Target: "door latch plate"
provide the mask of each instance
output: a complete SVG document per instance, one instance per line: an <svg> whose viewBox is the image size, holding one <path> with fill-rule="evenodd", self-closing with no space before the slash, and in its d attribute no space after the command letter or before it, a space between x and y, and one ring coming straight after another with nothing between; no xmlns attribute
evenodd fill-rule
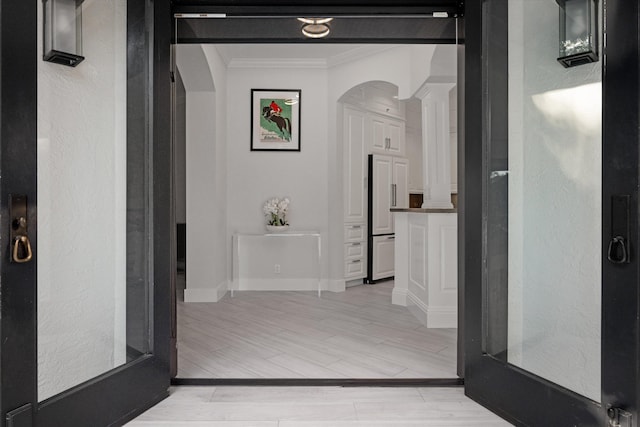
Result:
<svg viewBox="0 0 640 427"><path fill-rule="evenodd" d="M607 411L607 415L609 419L609 427L632 427L632 414L619 408L610 407Z"/></svg>

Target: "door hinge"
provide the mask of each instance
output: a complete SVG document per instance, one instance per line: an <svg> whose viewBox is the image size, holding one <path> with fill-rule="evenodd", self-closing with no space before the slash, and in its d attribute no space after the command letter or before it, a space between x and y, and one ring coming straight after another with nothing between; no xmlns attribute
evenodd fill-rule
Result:
<svg viewBox="0 0 640 427"><path fill-rule="evenodd" d="M609 421L608 427L632 427L632 414L619 408L610 407L607 411L607 414Z"/></svg>

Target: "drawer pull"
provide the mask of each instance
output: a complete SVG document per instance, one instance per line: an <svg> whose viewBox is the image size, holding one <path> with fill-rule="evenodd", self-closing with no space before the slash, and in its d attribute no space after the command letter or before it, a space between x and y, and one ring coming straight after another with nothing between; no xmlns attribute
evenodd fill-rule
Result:
<svg viewBox="0 0 640 427"><path fill-rule="evenodd" d="M359 246L362 244L360 243L352 243L351 247L352 246Z"/></svg>
<svg viewBox="0 0 640 427"><path fill-rule="evenodd" d="M355 225L350 227L353 229L359 229L362 227L359 225Z"/></svg>
<svg viewBox="0 0 640 427"><path fill-rule="evenodd" d="M352 263L356 264L354 263L359 263L362 261L360 260L353 260Z"/></svg>

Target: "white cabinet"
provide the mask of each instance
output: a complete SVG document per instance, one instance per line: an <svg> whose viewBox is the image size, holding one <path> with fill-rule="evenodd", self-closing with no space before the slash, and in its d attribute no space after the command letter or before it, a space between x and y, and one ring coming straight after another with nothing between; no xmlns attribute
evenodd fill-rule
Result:
<svg viewBox="0 0 640 427"><path fill-rule="evenodd" d="M400 120L369 113L369 127L371 134L371 143L370 147L372 153L376 153L403 156L405 155L405 123Z"/></svg>
<svg viewBox="0 0 640 427"><path fill-rule="evenodd" d="M395 236L374 236L372 239L372 251L373 269L371 279L375 281L393 276L395 271Z"/></svg>
<svg viewBox="0 0 640 427"><path fill-rule="evenodd" d="M403 120L345 104L343 110L343 156L344 166L343 170L344 240L344 272L346 280L355 280L367 277L367 224L368 208L374 209L381 214L374 216L372 221L374 234L393 234L393 218L389 209L394 206L405 207L409 206L408 183L409 171L407 159L394 156L403 156L405 152L405 124ZM380 158L381 175L370 183L376 196L369 201L367 184L368 174L368 153L385 153ZM391 256L391 264L384 267L387 274L393 275L393 256ZM386 251L393 246L388 244L381 247Z"/></svg>
<svg viewBox="0 0 640 427"><path fill-rule="evenodd" d="M366 228L363 222L360 224L346 224L344 230L344 244L345 280L351 280L360 279L366 277Z"/></svg>
<svg viewBox="0 0 640 427"><path fill-rule="evenodd" d="M366 197L365 177L366 173L366 160L367 156L365 139L366 131L366 118L365 113L345 106L343 126L344 132L343 136L344 158L344 207L345 223L364 223L365 219Z"/></svg>
<svg viewBox="0 0 640 427"><path fill-rule="evenodd" d="M343 184L344 208L344 274L346 280L354 280L366 277L366 210L367 206L366 173L368 148L367 139L368 132L367 127L368 123L365 112L345 106L343 116L343 132L344 166Z"/></svg>
<svg viewBox="0 0 640 427"><path fill-rule="evenodd" d="M408 162L406 158L379 155L371 155L372 169L372 173L371 180L373 197L371 203L372 235L386 234L390 234L394 232L393 214L390 210L392 207L397 208L409 208L408 177L409 173Z"/></svg>

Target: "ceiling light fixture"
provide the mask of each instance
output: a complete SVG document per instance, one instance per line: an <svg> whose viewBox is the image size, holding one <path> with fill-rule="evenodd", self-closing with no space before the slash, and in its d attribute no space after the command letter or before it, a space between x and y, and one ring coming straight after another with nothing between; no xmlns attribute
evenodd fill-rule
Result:
<svg viewBox="0 0 640 427"><path fill-rule="evenodd" d="M301 22L305 24L302 28L302 32L306 37L313 38L322 38L327 36L330 32L330 28L327 24L334 19L332 18L296 18Z"/></svg>
<svg viewBox="0 0 640 427"><path fill-rule="evenodd" d="M334 19L333 18L327 17L323 18L296 18L301 22L302 22L306 24L325 24L330 22Z"/></svg>

